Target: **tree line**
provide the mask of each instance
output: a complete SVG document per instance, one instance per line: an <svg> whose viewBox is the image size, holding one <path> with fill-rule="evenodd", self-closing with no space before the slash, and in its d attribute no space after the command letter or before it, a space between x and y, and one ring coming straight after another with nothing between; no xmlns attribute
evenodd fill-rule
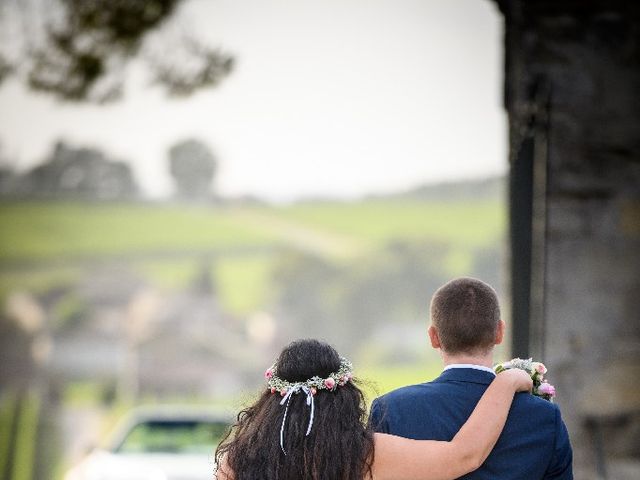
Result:
<svg viewBox="0 0 640 480"><path fill-rule="evenodd" d="M142 191L128 162L115 158L96 148L71 145L64 141L58 141L43 162L23 172L19 172L11 166L12 162L0 155L0 196L6 198L45 198L111 200L131 200L141 196ZM183 201L206 201L214 198L213 183L217 169L218 162L210 148L202 141L195 139L186 139L171 146L167 152L168 170L173 181L175 197Z"/></svg>

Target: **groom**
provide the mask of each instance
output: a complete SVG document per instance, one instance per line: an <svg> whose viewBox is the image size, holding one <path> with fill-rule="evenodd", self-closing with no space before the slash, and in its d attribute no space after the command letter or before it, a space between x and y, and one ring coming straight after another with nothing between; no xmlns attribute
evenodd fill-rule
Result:
<svg viewBox="0 0 640 480"><path fill-rule="evenodd" d="M434 294L431 303L431 325L428 330L431 346L440 350L445 366L443 373L432 382L400 388L374 400L371 410L371 422L376 431L416 439L451 440L469 416L493 377L493 348L503 340L505 326L500 317L499 305L495 291L482 281L470 278L458 278L447 283ZM504 429L493 451L479 469L463 477L469 479L513 480L572 479L572 453L567 430L556 405L526 393L516 395Z"/></svg>

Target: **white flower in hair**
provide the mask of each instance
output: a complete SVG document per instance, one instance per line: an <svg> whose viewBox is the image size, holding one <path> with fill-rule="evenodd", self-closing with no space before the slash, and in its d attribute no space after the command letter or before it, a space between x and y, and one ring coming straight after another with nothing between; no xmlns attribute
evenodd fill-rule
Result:
<svg viewBox="0 0 640 480"><path fill-rule="evenodd" d="M280 444L282 452L286 455L284 447L284 430L290 401L293 395L298 394L301 390L306 396L306 403L310 408L310 418L305 437L310 434L313 423L315 406L314 397L319 390L327 390L332 392L345 385L353 378L351 362L342 356L338 371L330 373L326 378L315 376L303 382L290 382L281 378L277 374L277 364L273 365L265 371L265 376L269 389L272 394L278 392L283 397L279 404L286 405L280 431Z"/></svg>
<svg viewBox="0 0 640 480"><path fill-rule="evenodd" d="M319 389L333 391L339 386L343 386L350 381L353 377L352 371L353 367L351 362L342 356L341 361L338 371L330 373L326 378L322 378L315 376L303 382L290 382L280 378L277 374L277 364L273 365L265 371L265 378L271 393L279 392L283 397L291 389L300 386L305 386L310 389L315 395Z"/></svg>

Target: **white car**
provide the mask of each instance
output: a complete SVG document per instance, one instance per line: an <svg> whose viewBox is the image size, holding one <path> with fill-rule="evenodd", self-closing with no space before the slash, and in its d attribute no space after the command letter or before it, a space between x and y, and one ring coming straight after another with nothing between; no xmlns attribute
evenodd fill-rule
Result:
<svg viewBox="0 0 640 480"><path fill-rule="evenodd" d="M218 411L204 410L195 407L146 407L133 410L119 426L113 436L104 446L93 451L65 475L65 480L209 480L213 479L214 463L214 450L232 421L232 415Z"/></svg>

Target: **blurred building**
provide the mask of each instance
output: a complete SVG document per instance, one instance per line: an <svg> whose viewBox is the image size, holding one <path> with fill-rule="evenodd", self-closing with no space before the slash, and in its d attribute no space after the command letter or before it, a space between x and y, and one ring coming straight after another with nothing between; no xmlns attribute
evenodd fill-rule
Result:
<svg viewBox="0 0 640 480"><path fill-rule="evenodd" d="M122 401L133 402L140 398L168 399L225 395L239 388L241 364L237 359L247 342L247 336L243 322L226 313L220 306L211 283L201 279L209 276L209 263L203 265L206 275L199 275L187 290L175 292L163 292L148 285L129 269L121 267L110 267L92 271L82 282L76 294L83 304L83 318L70 328L62 330L55 336L50 368L51 374L62 384L72 381L97 382L104 388L106 396L117 395Z"/></svg>
<svg viewBox="0 0 640 480"><path fill-rule="evenodd" d="M574 445L576 479L640 479L640 256L640 3L609 0L495 0L505 17L505 106L509 115L510 137L510 183L511 259L513 306L513 354L546 359L559 393L558 399Z"/></svg>

